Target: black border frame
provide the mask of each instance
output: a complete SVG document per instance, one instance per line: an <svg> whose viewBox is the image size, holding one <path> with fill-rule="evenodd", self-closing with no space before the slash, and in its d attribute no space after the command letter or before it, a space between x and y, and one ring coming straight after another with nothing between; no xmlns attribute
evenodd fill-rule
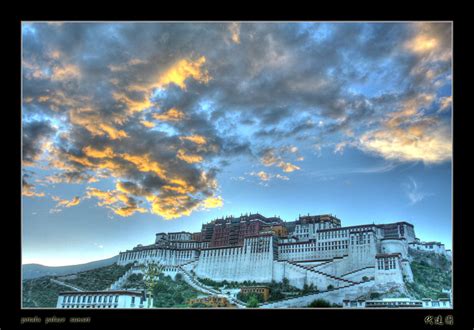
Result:
<svg viewBox="0 0 474 330"><path fill-rule="evenodd" d="M66 324L61 327L84 329L89 328L107 329L113 327L162 327L168 324L172 326L211 327L225 328L233 326L252 327L261 325L266 328L279 325L289 327L320 327L385 328L390 327L405 328L461 328L466 321L472 329L474 323L469 316L471 311L468 272L469 262L472 257L468 248L470 219L462 219L462 204L466 205L466 180L462 174L462 169L468 162L466 148L461 145L467 141L462 135L467 132L467 121L464 117L469 109L463 105L468 88L463 86L467 81L467 71L463 68L467 55L467 22L445 10L440 14L422 17L411 17L408 10L394 18L393 12L373 17L365 13L356 18L334 13L316 16L312 16L313 9L294 15L293 8L284 8L286 14L257 19L253 10L248 9L247 17L240 15L225 19L220 16L212 18L210 14L199 17L178 17L174 14L168 14L168 17L139 17L135 14L119 15L105 11L97 11L94 18L88 13L87 20L281 20L372 21L396 21L429 20L453 21L453 93L456 110L453 114L453 258L455 258L453 275L454 289L454 310L444 310L416 309L410 310L398 309L376 310L363 309L351 310L347 309L335 310L293 309L277 310L180 310L70 310L20 309L20 299L21 239L21 175L20 150L21 114L20 110L21 73L21 20L86 20L76 14L50 14L42 15L33 8L27 14L12 15L8 29L9 47L3 48L11 57L5 66L10 69L8 83L9 92L5 94L11 104L2 111L12 117L3 121L4 145L12 149L3 162L9 165L6 176L11 180L8 190L4 189L4 196L8 196L8 202L4 204L4 210L13 211L3 218L2 243L3 266L2 271L4 290L12 288L3 294L0 318L0 329L27 328L56 328L62 326L54 324L20 324L21 317L35 317L64 316L91 316L91 324ZM449 315L453 315L454 325L435 325L436 317L441 316L442 320ZM425 322L428 315L434 317L431 325ZM7 238L13 237L13 243L7 242ZM181 11L164 10L170 13ZM86 10L91 8L84 5Z"/></svg>

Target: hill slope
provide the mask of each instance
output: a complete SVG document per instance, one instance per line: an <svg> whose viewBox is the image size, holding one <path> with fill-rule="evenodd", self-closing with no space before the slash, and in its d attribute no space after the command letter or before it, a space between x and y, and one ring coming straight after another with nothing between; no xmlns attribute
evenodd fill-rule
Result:
<svg viewBox="0 0 474 330"><path fill-rule="evenodd" d="M449 295L443 292L443 290L451 290L452 270L452 263L445 256L427 252L418 251L411 249L409 251L409 255L411 259L410 266L411 266L414 278L414 283L406 283L408 291L413 297L418 299L423 298L430 298L434 299L439 298L445 298Z"/></svg>
<svg viewBox="0 0 474 330"><path fill-rule="evenodd" d="M68 284L72 284L85 290L102 290L106 289L129 269L131 265L125 266L120 266L114 264L65 276L45 276L38 278L24 280L22 289L23 297L23 307L55 307L56 305L59 292L64 291L71 291L68 287L52 282L51 279L56 279Z"/></svg>
<svg viewBox="0 0 474 330"><path fill-rule="evenodd" d="M114 264L117 260L118 256L114 256L114 257L106 259L91 262L83 264L64 266L50 267L52 266L46 266L39 264L24 264L22 267L23 276L23 280L38 278L45 276L59 276L81 272L107 266Z"/></svg>

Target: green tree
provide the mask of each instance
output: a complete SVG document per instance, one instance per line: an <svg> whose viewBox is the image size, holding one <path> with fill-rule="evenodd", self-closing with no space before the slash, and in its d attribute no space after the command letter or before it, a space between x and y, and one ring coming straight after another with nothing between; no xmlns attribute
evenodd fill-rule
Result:
<svg viewBox="0 0 474 330"><path fill-rule="evenodd" d="M209 307L205 304L203 303L198 302L200 303L195 303L190 306L193 308L202 308Z"/></svg>
<svg viewBox="0 0 474 330"><path fill-rule="evenodd" d="M259 303L258 298L256 296L252 295L251 295L248 300L247 303L247 308L257 308Z"/></svg>
<svg viewBox="0 0 474 330"><path fill-rule="evenodd" d="M147 266L143 279L145 284L146 289L145 293L147 298L148 298L152 295L154 290L158 285L158 279L161 272L159 270L158 266L154 263L149 263ZM147 307L150 308L150 303L151 303L150 299L147 299Z"/></svg>
<svg viewBox="0 0 474 330"><path fill-rule="evenodd" d="M378 292L371 292L369 296L371 300L372 299L376 299L380 297L380 293Z"/></svg>
<svg viewBox="0 0 474 330"><path fill-rule="evenodd" d="M331 304L327 301L323 299L317 299L310 303L311 304L307 307L331 307Z"/></svg>
<svg viewBox="0 0 474 330"><path fill-rule="evenodd" d="M309 285L305 283L305 285L303 287L303 294L310 292Z"/></svg>

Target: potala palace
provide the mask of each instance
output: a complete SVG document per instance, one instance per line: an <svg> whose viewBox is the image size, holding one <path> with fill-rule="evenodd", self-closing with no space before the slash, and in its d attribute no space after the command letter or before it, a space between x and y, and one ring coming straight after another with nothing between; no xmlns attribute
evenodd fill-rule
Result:
<svg viewBox="0 0 474 330"><path fill-rule="evenodd" d="M342 305L344 301L355 299L375 288L386 291L395 289L404 292L406 282L413 282L413 275L410 267L408 249L430 251L451 257L451 250L445 250L443 244L435 242L422 242L416 237L413 224L402 222L384 224L371 224L343 227L337 217L330 215L314 215L300 216L296 221L286 222L278 217L266 217L257 213L217 219L203 225L200 232L193 233L187 232L157 233L155 241L152 245L139 245L129 250L120 253L117 263L121 265L134 264L128 273L139 272L150 262L158 264L162 271L172 276L180 273L187 282L200 291L210 295L222 294L200 283L199 279L207 278L216 281L254 281L260 283L275 281L279 282L286 278L290 284L298 288L313 284L321 292L264 304L260 307L276 308L305 306L316 298L323 298ZM235 296L228 295L228 299L240 306ZM120 280L111 289L120 288Z"/></svg>

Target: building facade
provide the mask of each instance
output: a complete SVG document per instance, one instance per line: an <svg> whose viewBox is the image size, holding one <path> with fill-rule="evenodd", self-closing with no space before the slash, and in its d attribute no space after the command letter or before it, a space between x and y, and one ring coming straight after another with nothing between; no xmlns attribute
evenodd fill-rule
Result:
<svg viewBox="0 0 474 330"><path fill-rule="evenodd" d="M108 290L106 291L71 291L61 292L58 297L57 308L110 308L147 308L148 304L153 305L152 297L147 299L144 291L120 290Z"/></svg>
<svg viewBox="0 0 474 330"><path fill-rule="evenodd" d="M403 286L404 281L413 281L413 277L408 259L408 249L416 246L418 241L415 235L414 226L406 222L398 222L386 224L370 224L342 227L340 218L330 215L312 215L300 216L296 221L286 222L276 216L268 218L257 213L233 217L219 218L203 225L200 232L157 233L154 245L140 246L120 253L117 264L123 265L134 262L144 264L152 262L193 273L197 278L207 278L217 281L255 281L259 283L279 282L286 278L294 286L302 288L306 285L312 285L320 290L358 285L368 281L376 285L384 285Z"/></svg>

